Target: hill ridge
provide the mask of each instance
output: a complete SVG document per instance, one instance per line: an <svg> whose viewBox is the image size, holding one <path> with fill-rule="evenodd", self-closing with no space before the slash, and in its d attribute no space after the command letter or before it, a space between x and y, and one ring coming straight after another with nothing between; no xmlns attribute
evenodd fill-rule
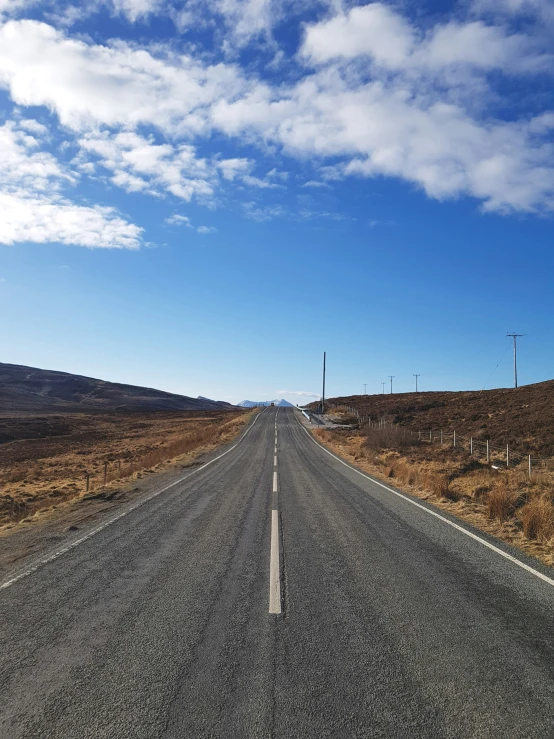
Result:
<svg viewBox="0 0 554 739"><path fill-rule="evenodd" d="M100 412L123 411L204 410L214 410L235 409L232 405L224 402L189 397L151 388L122 383L118 383L56 370L48 370L16 364L0 363L0 414L21 413Z"/></svg>

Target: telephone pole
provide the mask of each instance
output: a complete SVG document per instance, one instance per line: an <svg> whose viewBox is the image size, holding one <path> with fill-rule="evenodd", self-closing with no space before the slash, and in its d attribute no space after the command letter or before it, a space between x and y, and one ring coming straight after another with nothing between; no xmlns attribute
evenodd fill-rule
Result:
<svg viewBox="0 0 554 739"><path fill-rule="evenodd" d="M321 411L322 416L324 412L325 396L325 390L326 368L326 352L324 352L323 355L323 385L322 390Z"/></svg>
<svg viewBox="0 0 554 739"><path fill-rule="evenodd" d="M391 388L390 393L393 394L393 378L396 376L388 376L390 380L390 384Z"/></svg>
<svg viewBox="0 0 554 739"><path fill-rule="evenodd" d="M363 383L364 389L364 395L368 394L367 393L367 383Z"/></svg>
<svg viewBox="0 0 554 739"><path fill-rule="evenodd" d="M419 378L420 374L415 374L413 375L416 379L416 394L418 391L418 376Z"/></svg>
<svg viewBox="0 0 554 739"><path fill-rule="evenodd" d="M518 387L517 374L517 338L524 336L514 333L507 333L507 336L513 337L514 351L514 387L516 388Z"/></svg>
<svg viewBox="0 0 554 739"><path fill-rule="evenodd" d="M386 384L385 382L381 382L383 389L383 394L385 394L385 384Z"/></svg>

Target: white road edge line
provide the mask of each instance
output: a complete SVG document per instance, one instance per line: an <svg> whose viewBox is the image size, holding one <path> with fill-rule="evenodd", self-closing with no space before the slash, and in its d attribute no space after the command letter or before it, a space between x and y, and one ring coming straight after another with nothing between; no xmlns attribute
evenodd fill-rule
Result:
<svg viewBox="0 0 554 739"><path fill-rule="evenodd" d="M531 567L509 554L459 525L453 522L436 512L424 506L405 495L391 488L368 475L358 470L328 450L316 440L313 437L305 427L296 419L303 430L307 433L311 440L325 452L352 471L362 476L391 493L440 520L508 560L552 586L554 586L554 580Z"/></svg>
<svg viewBox="0 0 554 739"><path fill-rule="evenodd" d="M97 527L84 536L59 549L55 550L52 554L40 560L8 580L0 584L0 591L33 573L44 565L58 558L67 552L75 548L109 526L127 515L136 509L199 472L228 454L240 444L250 431L264 411L262 411L256 418L240 439L231 447L225 452L193 471L136 503L122 512Z"/></svg>
<svg viewBox="0 0 554 739"><path fill-rule="evenodd" d="M278 510L272 510L271 533L270 568L269 614L281 614L280 574L279 569L279 537Z"/></svg>

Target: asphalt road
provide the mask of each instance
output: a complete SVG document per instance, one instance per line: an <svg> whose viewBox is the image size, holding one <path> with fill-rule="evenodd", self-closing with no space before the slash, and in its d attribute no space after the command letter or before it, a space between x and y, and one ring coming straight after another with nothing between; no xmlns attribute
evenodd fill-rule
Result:
<svg viewBox="0 0 554 739"><path fill-rule="evenodd" d="M289 410L266 409L231 452L0 591L0 736L4 739L91 738L314 737L443 737L554 738L554 586L429 513L349 469L317 446ZM270 554L277 546L279 613L270 613ZM271 547L272 517L279 520L279 540ZM552 573L517 554L518 560L552 577ZM272 492L277 428L277 493Z"/></svg>

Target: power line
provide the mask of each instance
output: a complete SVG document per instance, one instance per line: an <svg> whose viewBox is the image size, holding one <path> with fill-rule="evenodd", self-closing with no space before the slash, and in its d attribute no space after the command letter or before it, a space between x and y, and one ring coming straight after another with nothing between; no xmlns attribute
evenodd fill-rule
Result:
<svg viewBox="0 0 554 739"><path fill-rule="evenodd" d="M481 389L480 393L481 392L485 389L489 382L492 377L498 368L503 359L504 359L505 355L510 347L510 344L508 344L505 349L499 361L489 376L487 380Z"/></svg>

